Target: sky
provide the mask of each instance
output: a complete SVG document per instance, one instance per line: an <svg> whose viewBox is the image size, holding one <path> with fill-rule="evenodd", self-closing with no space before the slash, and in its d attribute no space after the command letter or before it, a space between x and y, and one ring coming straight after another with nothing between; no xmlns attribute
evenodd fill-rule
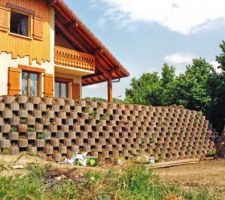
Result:
<svg viewBox="0 0 225 200"><path fill-rule="evenodd" d="M125 95L125 90L130 87L131 78L139 78L143 73L152 72L160 72L164 62L176 67L176 73L179 74L185 71L185 66L192 63L193 58L203 57L216 67L219 64L215 62L215 57L221 53L219 45L225 38L225 0L64 0L79 18L80 18L97 37L113 54L123 65L130 73L130 77L122 79L119 83L113 83L113 97L123 99ZM83 87L83 97L107 97L107 90L106 83Z"/></svg>

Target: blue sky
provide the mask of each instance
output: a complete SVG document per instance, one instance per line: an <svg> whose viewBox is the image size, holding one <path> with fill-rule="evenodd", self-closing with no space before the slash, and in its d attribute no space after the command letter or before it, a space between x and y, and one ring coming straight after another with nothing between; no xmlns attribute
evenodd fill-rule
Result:
<svg viewBox="0 0 225 200"><path fill-rule="evenodd" d="M160 72L162 65L166 62L176 67L178 73L183 72L186 65L191 63L192 59L196 57L204 57L209 62L216 66L215 58L220 52L219 44L225 39L225 0L156 0L64 0L76 14L129 71L131 76L120 81L120 83L114 83L113 87L114 97L124 98L125 90L129 85L132 77L139 77L142 73L155 71ZM107 94L106 84L99 84L83 88L83 96L97 96L106 98Z"/></svg>

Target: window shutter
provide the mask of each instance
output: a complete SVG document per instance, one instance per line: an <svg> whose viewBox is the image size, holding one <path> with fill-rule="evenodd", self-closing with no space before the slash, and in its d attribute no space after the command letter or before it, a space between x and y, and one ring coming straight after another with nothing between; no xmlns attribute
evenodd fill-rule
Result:
<svg viewBox="0 0 225 200"><path fill-rule="evenodd" d="M21 70L14 68L9 68L8 75L8 95L12 96L17 95L21 94L20 93L20 82Z"/></svg>
<svg viewBox="0 0 225 200"><path fill-rule="evenodd" d="M73 83L73 95L72 95L74 100L80 100L81 98L81 87L79 83Z"/></svg>
<svg viewBox="0 0 225 200"><path fill-rule="evenodd" d="M10 10L7 8L0 6L0 31L8 32L9 30L9 20L10 20L9 18Z"/></svg>
<svg viewBox="0 0 225 200"><path fill-rule="evenodd" d="M54 81L53 75L49 74L45 74L44 77L44 96L51 97L53 97L53 79Z"/></svg>
<svg viewBox="0 0 225 200"><path fill-rule="evenodd" d="M33 38L37 40L42 40L43 38L43 22L42 18L36 17L35 15L33 22Z"/></svg>

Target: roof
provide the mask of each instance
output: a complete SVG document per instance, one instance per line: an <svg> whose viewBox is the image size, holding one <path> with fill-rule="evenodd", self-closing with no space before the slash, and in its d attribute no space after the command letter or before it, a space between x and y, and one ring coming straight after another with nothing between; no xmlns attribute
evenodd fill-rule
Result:
<svg viewBox="0 0 225 200"><path fill-rule="evenodd" d="M47 0L48 4L54 8L56 13L55 18L56 16L56 28L63 32L69 41L81 51L94 55L96 59L96 72L92 75L84 76L82 80L84 86L98 83L102 82L107 81L109 75L111 75L112 79L118 79L129 76L129 73L122 65L112 54L94 35L84 24L73 12L66 4L63 0Z"/></svg>

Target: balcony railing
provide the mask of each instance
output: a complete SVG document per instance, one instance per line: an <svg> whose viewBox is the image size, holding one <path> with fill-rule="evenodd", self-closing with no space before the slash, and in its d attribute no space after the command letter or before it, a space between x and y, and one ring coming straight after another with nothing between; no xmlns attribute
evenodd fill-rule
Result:
<svg viewBox="0 0 225 200"><path fill-rule="evenodd" d="M55 59L54 57L55 64L72 67L88 70L93 71L95 71L95 57L92 55L84 53L69 49L57 46L55 46Z"/></svg>

